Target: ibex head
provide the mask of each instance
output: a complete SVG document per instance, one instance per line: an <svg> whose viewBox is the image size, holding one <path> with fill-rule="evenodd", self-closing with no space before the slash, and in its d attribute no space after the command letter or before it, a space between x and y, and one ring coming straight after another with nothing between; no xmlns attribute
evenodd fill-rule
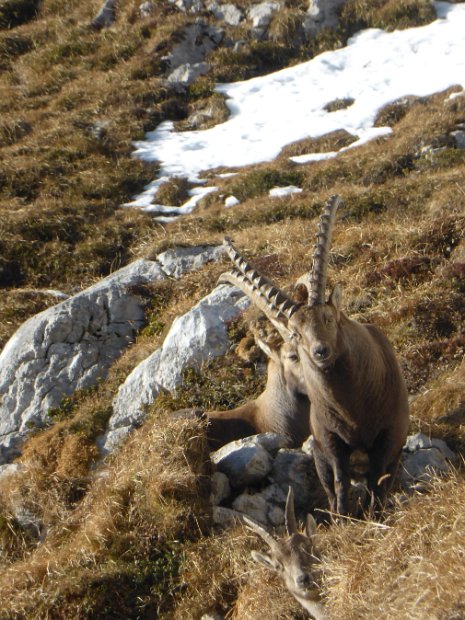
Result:
<svg viewBox="0 0 465 620"><path fill-rule="evenodd" d="M306 601L314 601L319 599L320 593L320 560L315 546L316 524L312 516L308 515L304 534L298 531L294 510L294 499L291 486L287 498L285 511L287 536L278 541L265 529L247 517L243 517L246 524L269 545L269 554L252 551L253 559L280 574L289 592L302 604Z"/></svg>
<svg viewBox="0 0 465 620"><path fill-rule="evenodd" d="M329 200L321 217L313 257L312 269L301 282L307 290L307 303L293 301L281 290L248 264L231 243L229 239L225 239L225 245L228 253L235 266L232 271L220 277L220 281L226 281L234 284L243 290L253 303L259 307L278 330L285 341L294 346L296 354L303 351L307 361L319 369L324 370L332 366L338 355L338 325L340 320L341 290L337 284L333 289L327 301L325 293L329 251L333 227L337 209L341 201L338 196L333 196Z"/></svg>

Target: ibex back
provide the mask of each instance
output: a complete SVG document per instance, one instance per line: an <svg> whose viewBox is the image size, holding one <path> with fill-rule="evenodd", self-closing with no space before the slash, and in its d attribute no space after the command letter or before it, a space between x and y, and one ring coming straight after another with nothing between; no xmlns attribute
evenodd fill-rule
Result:
<svg viewBox="0 0 465 620"><path fill-rule="evenodd" d="M310 433L310 422L309 418L310 406L303 380L296 346L292 343L284 343L277 347L272 347L256 336L256 341L268 357L267 380L265 389L257 398L231 410L223 411L212 411L205 413L208 420L208 437L210 445L215 448L231 441L257 433L273 432L286 436L289 441L289 447L299 447Z"/></svg>

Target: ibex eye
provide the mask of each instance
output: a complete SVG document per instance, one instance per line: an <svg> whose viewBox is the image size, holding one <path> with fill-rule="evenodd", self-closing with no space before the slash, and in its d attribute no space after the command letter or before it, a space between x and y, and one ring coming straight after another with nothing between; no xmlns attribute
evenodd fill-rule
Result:
<svg viewBox="0 0 465 620"><path fill-rule="evenodd" d="M290 354L288 357L289 360L294 361L298 361L299 359L298 355L296 354Z"/></svg>

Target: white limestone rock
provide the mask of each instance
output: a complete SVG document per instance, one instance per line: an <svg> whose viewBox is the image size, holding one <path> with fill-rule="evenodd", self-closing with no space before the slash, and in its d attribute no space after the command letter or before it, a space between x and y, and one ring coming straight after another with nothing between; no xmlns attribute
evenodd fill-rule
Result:
<svg viewBox="0 0 465 620"><path fill-rule="evenodd" d="M318 33L321 29L326 28L335 29L338 24L338 15L341 5L344 4L345 0L309 0L309 4L307 12L307 17L304 23L304 29L308 36L313 36Z"/></svg>
<svg viewBox="0 0 465 620"><path fill-rule="evenodd" d="M270 525L274 527L279 526L284 524L284 509L286 501L286 495L278 484L271 484L262 491L254 494L247 493L243 493L236 498L233 503L233 509L238 511L265 525Z"/></svg>
<svg viewBox="0 0 465 620"><path fill-rule="evenodd" d="M0 463L10 460L18 454L19 445L32 427L41 426L46 420L49 409L59 407L63 397L72 394L76 389L89 388L99 379L105 377L110 366L121 353L134 339L135 335L144 322L144 311L141 303L130 287L165 278L159 266L155 261L139 260L116 272L91 287L32 317L19 328L5 346L0 356Z"/></svg>
<svg viewBox="0 0 465 620"><path fill-rule="evenodd" d="M171 71L179 67L190 65L191 67L203 62L207 54L215 49L221 42L224 36L224 31L199 20L187 27L184 32L183 38L178 44L174 46L169 54L164 59L167 63Z"/></svg>
<svg viewBox="0 0 465 620"><path fill-rule="evenodd" d="M272 470L269 476L270 480L280 486L283 492L287 494L289 486L293 486L294 492L296 510L307 509L312 497L312 492L317 482L317 477L313 458L300 450L292 449L280 449L277 454L273 464Z"/></svg>
<svg viewBox="0 0 465 620"><path fill-rule="evenodd" d="M247 485L257 483L264 479L271 470L273 465L273 459L269 452L257 441L256 436L253 436L228 443L210 454L210 458L220 472L224 473L229 479L230 483L233 488L243 487Z"/></svg>
<svg viewBox="0 0 465 620"><path fill-rule="evenodd" d="M197 63L186 63L175 68L168 76L167 81L169 84L175 87L184 87L189 85L194 82L196 78L207 73L210 69L210 64L203 62Z"/></svg>
<svg viewBox="0 0 465 620"><path fill-rule="evenodd" d="M457 455L450 449L445 441L440 439L431 438L420 432L416 434L408 436L405 444L402 450L407 453L413 453L419 450L423 449L436 448L441 452L446 459L453 460L457 459Z"/></svg>
<svg viewBox="0 0 465 620"><path fill-rule="evenodd" d="M144 18L148 17L153 13L155 8L154 3L150 0L148 0L140 4L139 9L139 13L142 18Z"/></svg>
<svg viewBox="0 0 465 620"><path fill-rule="evenodd" d="M221 4L216 2L212 2L212 3L208 5L208 9L212 12L215 18L226 23L231 26L238 26L244 17L242 11L236 6L230 3Z"/></svg>
<svg viewBox="0 0 465 620"><path fill-rule="evenodd" d="M202 364L212 358L224 355L229 349L228 323L237 317L249 304L248 299L235 287L221 284L183 316L176 318L162 346L133 370L120 387L113 404L114 413L110 419L107 432L99 443L104 454L111 450L115 430L124 427L134 428L142 422L145 417L146 406L152 403L162 389L173 391L182 383L182 371L188 367L200 368Z"/></svg>
<svg viewBox="0 0 465 620"><path fill-rule="evenodd" d="M261 29L263 30L267 28L275 12L281 8L281 3L266 1L252 6L248 11L247 16L252 22L253 29Z"/></svg>
<svg viewBox="0 0 465 620"><path fill-rule="evenodd" d="M180 10L186 13L198 13L202 11L204 7L202 0L170 0L170 2L176 6Z"/></svg>
<svg viewBox="0 0 465 620"><path fill-rule="evenodd" d="M158 263L160 263L165 274L171 277L180 278L184 273L201 268L206 263L219 260L224 254L224 245L214 246L208 246L207 245L194 247L179 247L167 250L157 256Z"/></svg>
<svg viewBox="0 0 465 620"><path fill-rule="evenodd" d="M228 477L220 471L212 473L214 474L211 477L211 486L210 501L213 506L218 506L222 501L230 496L231 492L231 488Z"/></svg>
<svg viewBox="0 0 465 620"><path fill-rule="evenodd" d="M236 197L231 195L231 196L226 197L224 204L226 208L231 208L240 204L240 201Z"/></svg>

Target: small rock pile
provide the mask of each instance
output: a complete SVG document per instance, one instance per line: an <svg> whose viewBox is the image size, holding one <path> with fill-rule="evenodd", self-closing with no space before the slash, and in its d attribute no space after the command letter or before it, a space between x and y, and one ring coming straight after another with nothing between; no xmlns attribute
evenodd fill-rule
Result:
<svg viewBox="0 0 465 620"><path fill-rule="evenodd" d="M213 519L216 526L225 527L233 525L241 513L266 526L276 527L284 524L284 507L289 486L293 487L297 514L303 515L310 510L326 508L326 499L317 477L312 450L312 436L298 449L289 449L287 438L273 433L264 433L229 443L211 454L211 459L216 468L212 478L211 500L213 507ZM435 475L445 474L450 467L449 463L457 458L444 441L430 438L420 432L408 437L404 447L399 472L402 494L399 499L406 499L412 492L424 490ZM366 491L359 482L353 482L352 487L353 494L362 498Z"/></svg>

